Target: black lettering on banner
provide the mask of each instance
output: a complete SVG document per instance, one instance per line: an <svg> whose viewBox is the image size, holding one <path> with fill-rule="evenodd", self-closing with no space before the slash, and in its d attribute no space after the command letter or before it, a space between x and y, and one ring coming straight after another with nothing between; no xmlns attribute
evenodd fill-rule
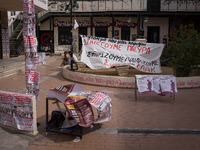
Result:
<svg viewBox="0 0 200 150"><path fill-rule="evenodd" d="M144 61L146 60L142 61L140 58L134 57L124 57L108 53L109 52L104 53L100 52L101 53L97 52L94 52L90 51L88 52L87 53L87 57L92 58L92 57L95 58L99 57L115 61L123 63L125 63L125 62L133 64L134 63L143 64L147 66L154 66L159 65L159 64L158 60L150 61Z"/></svg>
<svg viewBox="0 0 200 150"><path fill-rule="evenodd" d="M104 56L102 52L100 55L100 57L103 57Z"/></svg>
<svg viewBox="0 0 200 150"><path fill-rule="evenodd" d="M127 42L122 40L118 40L117 44L127 44Z"/></svg>
<svg viewBox="0 0 200 150"><path fill-rule="evenodd" d="M111 39L109 39L108 42L115 43L117 43L117 40Z"/></svg>
<svg viewBox="0 0 200 150"><path fill-rule="evenodd" d="M87 52L87 57L90 57L91 55L90 56L91 52Z"/></svg>
<svg viewBox="0 0 200 150"><path fill-rule="evenodd" d="M131 45L140 47L141 46L146 46L146 43L136 42L129 41L128 44Z"/></svg>
<svg viewBox="0 0 200 150"><path fill-rule="evenodd" d="M147 66L155 66L159 65L158 60L158 59L150 62L144 61L142 63Z"/></svg>
<svg viewBox="0 0 200 150"><path fill-rule="evenodd" d="M106 41L106 38L102 38L101 37L100 42L102 41Z"/></svg>
<svg viewBox="0 0 200 150"><path fill-rule="evenodd" d="M108 58L109 54L110 53L106 53L104 57L104 58Z"/></svg>

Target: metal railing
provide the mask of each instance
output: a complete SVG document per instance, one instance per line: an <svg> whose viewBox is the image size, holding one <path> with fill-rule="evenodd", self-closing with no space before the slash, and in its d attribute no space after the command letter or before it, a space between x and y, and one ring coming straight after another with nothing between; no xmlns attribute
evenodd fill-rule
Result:
<svg viewBox="0 0 200 150"><path fill-rule="evenodd" d="M13 18L10 18L8 22L9 22L8 26L9 32L9 37L10 37L16 28L19 22L23 20L23 13L21 12L19 12L15 18L11 17Z"/></svg>

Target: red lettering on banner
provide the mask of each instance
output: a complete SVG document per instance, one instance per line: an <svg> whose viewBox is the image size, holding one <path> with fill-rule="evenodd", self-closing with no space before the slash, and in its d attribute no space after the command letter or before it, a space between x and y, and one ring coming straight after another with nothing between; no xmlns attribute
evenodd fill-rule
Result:
<svg viewBox="0 0 200 150"><path fill-rule="evenodd" d="M131 51L136 52L140 54L147 53L145 54L150 54L150 47L140 47L128 45L127 47L127 51Z"/></svg>
<svg viewBox="0 0 200 150"><path fill-rule="evenodd" d="M137 67L137 69L145 72L155 73L155 67L146 67L143 65L138 64Z"/></svg>
<svg viewBox="0 0 200 150"><path fill-rule="evenodd" d="M90 39L88 37L86 41L85 37L83 40L83 45L88 45L88 43Z"/></svg>
<svg viewBox="0 0 200 150"><path fill-rule="evenodd" d="M115 50L119 50L120 52L122 45L109 43L110 42L101 42L92 40L88 38L87 40L85 39L83 39L84 46L85 45L92 44L101 46L107 48L109 48Z"/></svg>
<svg viewBox="0 0 200 150"><path fill-rule="evenodd" d="M110 66L108 62L108 59L105 59L105 61L104 65L109 66Z"/></svg>
<svg viewBox="0 0 200 150"><path fill-rule="evenodd" d="M154 71L155 67L153 67L152 69L151 67L151 72L155 73L155 69Z"/></svg>
<svg viewBox="0 0 200 150"><path fill-rule="evenodd" d="M122 45L114 44L114 45L113 49L120 50Z"/></svg>
<svg viewBox="0 0 200 150"><path fill-rule="evenodd" d="M105 45L105 48L108 48L109 46L109 44L107 42Z"/></svg>

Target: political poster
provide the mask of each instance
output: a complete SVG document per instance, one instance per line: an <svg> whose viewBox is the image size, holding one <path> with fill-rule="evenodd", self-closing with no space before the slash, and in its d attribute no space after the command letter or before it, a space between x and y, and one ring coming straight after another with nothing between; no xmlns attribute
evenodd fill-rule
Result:
<svg viewBox="0 0 200 150"><path fill-rule="evenodd" d="M15 127L16 124L16 127L21 130L26 130L31 131L35 129L34 124L37 124L35 123L34 122L33 109L33 105L32 100L33 102L33 97L32 95L20 94L9 92L1 91L0 89L0 124Z"/></svg>
<svg viewBox="0 0 200 150"><path fill-rule="evenodd" d="M98 116L94 121L95 124L105 122L111 120L112 106L112 101L110 97L108 96L107 91L84 91L80 93L80 95L85 96L86 96L90 104L94 106L97 110Z"/></svg>
<svg viewBox="0 0 200 150"><path fill-rule="evenodd" d="M64 103L68 96L75 96L80 94L83 90L83 88L78 84L71 84L67 85L59 86L55 88L49 89L47 93L47 97L52 97L57 98L60 102Z"/></svg>
<svg viewBox="0 0 200 150"><path fill-rule="evenodd" d="M71 85L67 85L61 86L48 90L47 95L47 97L51 98L55 98L59 100L60 102L64 103L68 111L80 126L87 127L94 123L95 124L100 123L111 120L112 106L112 101L110 97L108 96L107 91L101 90L103 91L83 91L83 88L78 84L69 84ZM95 110L97 110L98 117L94 118L94 114L91 106L94 106Z"/></svg>
<svg viewBox="0 0 200 150"><path fill-rule="evenodd" d="M32 94L36 96L36 100L39 100L39 88L40 76L40 72L34 71L36 70L27 69L26 71L25 69L25 74L26 78L25 76L26 83L26 87L27 93Z"/></svg>
<svg viewBox="0 0 200 150"><path fill-rule="evenodd" d="M175 76L171 75L136 75L136 80L138 89L138 93L141 94L149 93L154 92L159 95L162 96L166 95L167 94L177 94L178 90L177 92L176 80Z"/></svg>
<svg viewBox="0 0 200 150"><path fill-rule="evenodd" d="M32 0L24 0L23 15L23 37L24 41L25 57L25 69L26 79L25 77L26 85L26 90L28 94L32 94L35 95L37 100L39 100L39 84L40 74L33 69L36 69L40 62L40 57L37 52L37 47L38 43L36 35L36 27L35 29L36 21L35 14L34 1Z"/></svg>
<svg viewBox="0 0 200 150"><path fill-rule="evenodd" d="M164 44L151 43L146 43L131 41L119 40L106 38L89 36L81 35L82 41L82 50L81 61L83 62L92 69L109 68L113 66L128 65L132 66L134 68L143 72L154 73L159 73L161 72L160 65L160 57L162 53L164 46Z"/></svg>

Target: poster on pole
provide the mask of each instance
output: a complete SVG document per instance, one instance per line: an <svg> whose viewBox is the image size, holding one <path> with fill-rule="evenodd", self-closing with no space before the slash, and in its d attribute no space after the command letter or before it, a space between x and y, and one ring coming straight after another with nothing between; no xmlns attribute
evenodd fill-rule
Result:
<svg viewBox="0 0 200 150"><path fill-rule="evenodd" d="M150 73L159 73L161 72L160 65L160 57L162 53L164 46L164 44L151 43L146 43L131 41L119 40L106 38L89 36L81 35L82 41L82 50L81 61L83 62L92 69L109 68L113 66L128 65L129 65L140 71Z"/></svg>
<svg viewBox="0 0 200 150"><path fill-rule="evenodd" d="M40 57L37 52L37 47L38 43L36 35L36 27L35 29L36 21L35 14L34 1L32 0L24 0L23 15L23 34L25 53L25 68L26 76L25 80L26 82L26 90L28 94L32 94L35 95L37 100L39 100L39 84L40 74L33 69L36 69L40 62Z"/></svg>

